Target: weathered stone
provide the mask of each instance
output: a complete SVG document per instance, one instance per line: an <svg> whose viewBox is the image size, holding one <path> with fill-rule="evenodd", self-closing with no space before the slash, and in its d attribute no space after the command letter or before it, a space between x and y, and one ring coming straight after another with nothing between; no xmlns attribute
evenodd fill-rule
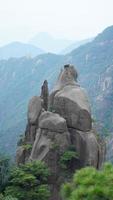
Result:
<svg viewBox="0 0 113 200"><path fill-rule="evenodd" d="M73 65L64 65L64 69L62 70L61 71L58 78L57 82L53 90L54 91L60 90L67 85L78 85L77 82L78 73L77 72Z"/></svg>
<svg viewBox="0 0 113 200"><path fill-rule="evenodd" d="M92 126L91 113L90 106L85 90L78 85L77 82L77 76L78 76L77 72L72 65L65 65L59 76L58 80L50 96L49 101L49 108L55 112L59 114L64 118L66 119L67 125L69 127L75 128L79 130L86 131L87 131L91 130Z"/></svg>
<svg viewBox="0 0 113 200"><path fill-rule="evenodd" d="M47 80L45 80L41 88L41 97L43 100L43 107L46 111L48 108L48 99L49 95L48 84Z"/></svg>
<svg viewBox="0 0 113 200"><path fill-rule="evenodd" d="M86 95L84 90L83 89L79 87L73 86L68 85L61 90L55 94L53 103L52 107L55 112L59 114L66 119L68 128L69 127L72 127L77 129L79 130L86 131L91 130L91 124L92 122L91 117L90 106Z"/></svg>
<svg viewBox="0 0 113 200"><path fill-rule="evenodd" d="M23 164L28 161L31 151L32 150L27 149L26 150L24 146L19 146L21 147L18 147L16 154L16 163L17 165L22 164Z"/></svg>
<svg viewBox="0 0 113 200"><path fill-rule="evenodd" d="M43 112L40 117L39 120L39 128L46 129L51 130L49 131L57 132L61 133L67 131L67 129L66 120L59 115L48 111L49 112Z"/></svg>
<svg viewBox="0 0 113 200"><path fill-rule="evenodd" d="M19 146L16 152L16 164L19 165L21 163L25 163L25 158L24 149L21 145L20 148Z"/></svg>
<svg viewBox="0 0 113 200"><path fill-rule="evenodd" d="M36 124L39 116L41 114L42 106L42 99L40 97L36 96L32 97L32 98L29 103L28 108L28 122L31 124Z"/></svg>
<svg viewBox="0 0 113 200"><path fill-rule="evenodd" d="M33 144L35 140L36 133L37 127L37 125L33 125L28 123L26 128L25 135L25 143L28 143Z"/></svg>
<svg viewBox="0 0 113 200"><path fill-rule="evenodd" d="M66 147L70 144L70 139L65 119L64 119L57 114L56 114L49 112L44 112L40 117L39 123L39 127L40 127L37 132L36 139L34 143L33 148L31 154L31 159L34 159L43 160L47 154L51 151L52 147L57 146L57 144L60 151L65 151L63 150L67 148Z"/></svg>
<svg viewBox="0 0 113 200"><path fill-rule="evenodd" d="M57 114L52 113L48 112L44 112L40 117L39 123L39 127L40 127L37 132L36 139L34 143L30 158L30 160L42 160L46 163L50 170L52 175L49 180L49 183L51 191L51 195L50 200L60 200L60 196L59 194L61 183L63 183L62 179L60 179L61 175L61 167L59 162L61 154L63 153L67 150L71 143L70 138L69 132L68 132L66 124L66 120L61 117Z"/></svg>
<svg viewBox="0 0 113 200"><path fill-rule="evenodd" d="M72 143L75 147L80 159L82 163L82 166L93 166L97 168L99 167L99 161L100 147L95 136L94 132L92 130L87 132L84 132L80 131L70 128L69 130L71 138Z"/></svg>
<svg viewBox="0 0 113 200"><path fill-rule="evenodd" d="M62 89L67 85L70 85L79 86L78 82L77 84L77 79L78 75L77 70L73 67L75 66L71 65L67 64L69 65L64 65L64 69L62 70L61 68L61 71L58 77L58 79L55 85L55 86L52 91L49 97L49 106L50 110L53 104L55 94Z"/></svg>

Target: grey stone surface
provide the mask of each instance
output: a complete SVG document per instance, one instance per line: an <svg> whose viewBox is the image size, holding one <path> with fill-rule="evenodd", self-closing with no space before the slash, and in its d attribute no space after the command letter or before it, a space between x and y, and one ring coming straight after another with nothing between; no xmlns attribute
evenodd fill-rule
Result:
<svg viewBox="0 0 113 200"><path fill-rule="evenodd" d="M28 123L26 128L25 135L25 143L28 143L33 144L35 140L36 133L37 127L38 126L34 125Z"/></svg>
<svg viewBox="0 0 113 200"><path fill-rule="evenodd" d="M34 143L33 148L32 150L30 159L34 159L43 160L51 150L53 147L53 149L57 146L58 146L60 153L61 151L63 152L66 148L66 147L70 145L70 137L67 129L66 120L61 117L57 114L56 114L49 112L45 112L40 116L39 123L39 127L40 127L37 132L36 139Z"/></svg>
<svg viewBox="0 0 113 200"><path fill-rule="evenodd" d="M67 85L78 85L77 82L78 73L77 72L73 65L65 65L63 70L61 70L61 71L58 78L57 82L53 90L56 91L56 90L60 90Z"/></svg>
<svg viewBox="0 0 113 200"><path fill-rule="evenodd" d="M32 97L32 98L29 103L28 108L28 122L31 124L36 124L39 116L41 112L42 108L42 99L40 97L36 96Z"/></svg>
<svg viewBox="0 0 113 200"><path fill-rule="evenodd" d="M98 143L95 135L93 131L92 130L87 132L84 132L76 130L71 128L70 130L69 128L69 130L71 137L72 144L74 145L78 154L83 166L93 166L97 168L99 167L99 161L100 147Z"/></svg>
<svg viewBox="0 0 113 200"><path fill-rule="evenodd" d="M53 104L55 94L62 89L67 85L72 85L80 87L79 86L78 82L77 84L77 79L78 75L77 71L74 67L73 65L65 65L63 71L61 68L61 71L59 75L56 83L55 86L52 91L49 97L49 106L50 108Z"/></svg>
<svg viewBox="0 0 113 200"><path fill-rule="evenodd" d="M61 116L65 118L67 122L67 126L75 128L79 130L86 131L91 130L91 124L92 124L90 107L89 102L87 96L85 92L81 87L73 86L67 85L69 86L66 86L61 90L55 94L53 103L52 107L55 112L60 114Z"/></svg>
<svg viewBox="0 0 113 200"><path fill-rule="evenodd" d="M48 101L49 95L48 84L47 80L45 80L41 88L41 97L43 100L43 107L46 111L48 108Z"/></svg>
<svg viewBox="0 0 113 200"><path fill-rule="evenodd" d="M39 128L46 129L51 130L49 131L57 132L61 133L67 131L67 129L66 120L58 114L53 113L48 111L46 113L46 111L42 113L39 118Z"/></svg>

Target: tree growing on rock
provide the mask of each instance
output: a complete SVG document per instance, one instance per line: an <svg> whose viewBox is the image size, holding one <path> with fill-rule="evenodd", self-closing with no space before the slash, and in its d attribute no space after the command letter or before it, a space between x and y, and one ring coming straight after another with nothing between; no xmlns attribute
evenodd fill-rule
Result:
<svg viewBox="0 0 113 200"><path fill-rule="evenodd" d="M78 171L74 174L72 182L64 184L62 187L61 192L62 196L64 200L112 200L113 198L113 165L111 164L105 164L102 170L98 171L95 168L91 167L87 167L82 169Z"/></svg>

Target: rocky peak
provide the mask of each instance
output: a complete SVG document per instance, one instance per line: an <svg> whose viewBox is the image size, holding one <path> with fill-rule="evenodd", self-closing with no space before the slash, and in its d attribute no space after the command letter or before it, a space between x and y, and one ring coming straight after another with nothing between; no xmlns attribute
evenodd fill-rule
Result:
<svg viewBox="0 0 113 200"><path fill-rule="evenodd" d="M75 66L71 65L67 64L68 65L64 65L64 69L62 71L62 68L60 73L56 84L54 90L59 90L66 86L67 85L78 85L77 83L77 79L78 75L77 70L73 67Z"/></svg>
<svg viewBox="0 0 113 200"><path fill-rule="evenodd" d="M28 161L37 160L44 160L50 169L52 176L49 181L51 192L51 200L60 200L60 196L59 193L61 184L70 177L75 170L85 166L93 166L99 168L101 165L103 158L102 149L96 138L96 135L92 127L91 111L90 106L85 90L78 85L77 80L78 73L74 66L68 64L63 67L65 68L61 71L56 84L49 96L49 107L47 112L47 101L48 94L47 81L44 82L42 89L41 96L46 103L46 107L41 104L41 97L33 97L29 104L28 113L28 122L25 135L24 144L24 148L26 144L32 144L30 151L25 150L22 145L18 149L16 158L17 164L24 163ZM66 169L67 169L69 177L64 173L67 173L62 167L61 163L61 159L67 151L68 154L71 150L73 157L68 160L65 164Z"/></svg>

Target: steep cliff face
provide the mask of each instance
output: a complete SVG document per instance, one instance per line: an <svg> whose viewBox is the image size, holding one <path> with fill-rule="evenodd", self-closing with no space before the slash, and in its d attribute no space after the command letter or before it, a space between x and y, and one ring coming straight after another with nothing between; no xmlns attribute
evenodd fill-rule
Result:
<svg viewBox="0 0 113 200"><path fill-rule="evenodd" d="M49 97L49 106L46 100L46 109L44 106L45 97L44 99L42 94L41 97L33 97L30 101L28 108L28 122L25 134L25 138L20 141L20 145L17 151L16 160L17 164L24 163L28 161L37 160L42 160L46 162L49 167L51 171L52 175L49 182L51 190L51 200L59 200L60 198L59 193L61 184L67 179L69 179L74 171L84 166L93 166L99 168L101 165L103 159L103 155L101 146L98 142L96 138L96 134L92 127L91 111L87 96L85 91L80 86L77 82L77 72L73 65L65 65L63 70L61 71L56 84L51 93ZM45 94L48 94L46 86L46 90ZM48 110L46 112L47 106Z"/></svg>

